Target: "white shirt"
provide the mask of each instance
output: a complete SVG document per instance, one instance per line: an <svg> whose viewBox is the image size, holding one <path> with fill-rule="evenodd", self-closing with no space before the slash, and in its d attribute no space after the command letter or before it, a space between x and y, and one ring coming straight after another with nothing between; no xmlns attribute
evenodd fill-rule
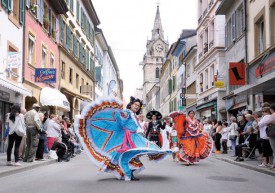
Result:
<svg viewBox="0 0 275 193"><path fill-rule="evenodd" d="M47 137L57 138L58 137L61 135L61 126L53 120L51 118L47 124L47 128L46 128L48 135L47 133Z"/></svg>
<svg viewBox="0 0 275 193"><path fill-rule="evenodd" d="M139 123L141 127L138 127L137 132L138 133L144 133L145 129L144 130L146 122L144 120L143 122L139 121Z"/></svg>
<svg viewBox="0 0 275 193"><path fill-rule="evenodd" d="M222 139L228 140L226 139L228 139L228 135L229 131L230 128L226 127L222 129Z"/></svg>
<svg viewBox="0 0 275 193"><path fill-rule="evenodd" d="M20 115L15 116L15 120L14 122L9 119L8 119L10 131L9 129L9 135L12 135L15 131L16 128L19 127L18 123L20 122L18 121L23 121L24 124L24 115L22 114L18 114Z"/></svg>
<svg viewBox="0 0 275 193"><path fill-rule="evenodd" d="M210 132L210 126L207 122L205 125L204 123L203 130L203 131L209 134Z"/></svg>
<svg viewBox="0 0 275 193"><path fill-rule="evenodd" d="M260 138L263 139L268 139L267 135L266 134L267 121L269 120L270 116L271 115L264 115L261 119L258 124L260 131Z"/></svg>
<svg viewBox="0 0 275 193"><path fill-rule="evenodd" d="M231 122L230 129L230 135L238 135L238 131L237 130L238 128L238 124L234 122L232 124Z"/></svg>
<svg viewBox="0 0 275 193"><path fill-rule="evenodd" d="M171 134L172 137L176 137L177 135L177 130L173 130L172 129Z"/></svg>

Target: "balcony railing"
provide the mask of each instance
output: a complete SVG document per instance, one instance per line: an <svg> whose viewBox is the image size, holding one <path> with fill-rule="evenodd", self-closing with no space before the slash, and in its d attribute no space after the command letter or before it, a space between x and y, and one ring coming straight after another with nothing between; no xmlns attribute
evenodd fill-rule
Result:
<svg viewBox="0 0 275 193"><path fill-rule="evenodd" d="M208 7L209 7L209 10L211 8L214 3L214 0L211 0Z"/></svg>
<svg viewBox="0 0 275 193"><path fill-rule="evenodd" d="M206 8L203 13L203 17L205 17L207 13L208 9Z"/></svg>
<svg viewBox="0 0 275 193"><path fill-rule="evenodd" d="M202 20L202 14L198 20L198 25Z"/></svg>

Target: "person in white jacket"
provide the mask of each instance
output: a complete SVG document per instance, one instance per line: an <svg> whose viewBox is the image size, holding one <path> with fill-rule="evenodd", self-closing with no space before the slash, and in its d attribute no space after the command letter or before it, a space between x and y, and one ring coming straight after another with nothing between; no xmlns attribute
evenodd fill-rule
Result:
<svg viewBox="0 0 275 193"><path fill-rule="evenodd" d="M19 113L21 112L21 109L19 105L15 105L11 107L11 112L8 119L10 131L9 129L9 137L8 135L9 140L7 152L7 166L20 166L22 165L18 162L19 160L19 148L22 138L23 135L25 135L25 133L19 133L18 130L20 127L25 131L26 128L24 126L24 118L23 114ZM15 163L12 163L11 160L11 155L14 144L15 144L14 151Z"/></svg>

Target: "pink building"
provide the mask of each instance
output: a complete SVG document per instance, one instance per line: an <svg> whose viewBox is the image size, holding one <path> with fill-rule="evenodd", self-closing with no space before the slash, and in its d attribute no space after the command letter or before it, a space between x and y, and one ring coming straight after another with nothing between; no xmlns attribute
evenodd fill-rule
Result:
<svg viewBox="0 0 275 193"><path fill-rule="evenodd" d="M28 90L32 91L32 97L25 97L25 105L26 109L30 109L33 103L41 102L40 97L41 90L45 87L58 88L59 84L58 80L59 64L59 52L58 47L59 27L59 18L58 20L60 14L65 14L68 10L66 2L63 0L26 0L25 23L25 29L24 33L25 39L24 46L25 44L25 53L24 62L25 66L23 75L24 81L24 85ZM50 68L56 70L56 83L44 83L36 82L35 77L35 70L39 68Z"/></svg>

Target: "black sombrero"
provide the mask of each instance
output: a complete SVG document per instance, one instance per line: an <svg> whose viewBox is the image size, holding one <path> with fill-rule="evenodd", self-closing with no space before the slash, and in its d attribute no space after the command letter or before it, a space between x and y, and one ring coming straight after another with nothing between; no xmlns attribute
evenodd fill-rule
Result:
<svg viewBox="0 0 275 193"><path fill-rule="evenodd" d="M153 111L148 112L146 116L146 118L151 120L153 115L155 115L157 119L157 120L162 119L162 114L159 112L155 110L151 110Z"/></svg>

